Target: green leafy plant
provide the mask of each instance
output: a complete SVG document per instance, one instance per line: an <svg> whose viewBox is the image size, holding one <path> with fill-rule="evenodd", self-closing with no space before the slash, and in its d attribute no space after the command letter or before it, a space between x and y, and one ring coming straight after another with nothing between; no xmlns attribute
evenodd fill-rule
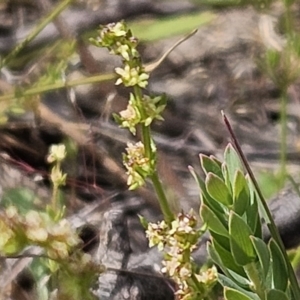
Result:
<svg viewBox="0 0 300 300"><path fill-rule="evenodd" d="M245 174L238 155L230 143L224 151L224 163L212 156L200 155L200 163L205 176L204 181L191 169L192 173L197 181L201 190L201 198L200 215L207 227L211 235L211 242L208 246L208 252L211 259L223 272L217 275L219 282L224 286L224 299L298 299L300 290L293 271L273 221L261 195L257 190L257 186L252 181L253 177ZM263 240L262 235L263 218L271 233L272 237L268 243Z"/></svg>
<svg viewBox="0 0 300 300"><path fill-rule="evenodd" d="M157 171L157 158L156 147L151 136L150 126L155 119L163 120L161 114L166 105L166 98L162 96L153 96L145 94L143 89L147 86L149 76L144 67L137 49L138 42L124 22L120 22L101 27L98 38L90 40L94 45L107 48L112 53L122 57L124 68L119 67L115 69L119 77L115 84L122 84L127 87L132 87L133 91L130 95L127 108L114 117L121 127L127 128L134 136L139 130L141 134L141 140L134 144L128 143L123 156L123 162L127 172L129 189L135 189L144 185L146 180L150 179L155 189L160 206L164 216L164 220L155 224L149 223L142 217L141 220L149 240L149 246L158 246L159 250L164 251L163 272L170 276L178 285L176 293L178 299L209 299L211 291L216 282L216 271L215 267L201 272L192 259L190 254L196 247L198 241L203 232L198 226L196 216L192 210L188 213L183 212L176 216L171 210Z"/></svg>
<svg viewBox="0 0 300 300"><path fill-rule="evenodd" d="M179 299L209 299L211 290L217 279L224 286L224 299L272 299L272 297L285 297L281 299L298 299L300 292L294 273L273 220L250 169L239 148L244 163L248 168L249 175L245 175L240 159L233 147L229 145L225 150L223 163L216 158L200 155L201 166L205 176L204 181L191 170L201 189L201 200L200 215L212 237L211 243L208 247L208 253L215 264L219 266L223 273L217 276L216 269L212 268L206 274L209 279L202 281L203 275L196 267L191 258L191 254L203 232L203 228L199 229L193 211L175 216L170 209L156 170L156 148L151 137L150 125L155 118L161 119L161 113L165 106L164 98L143 95L143 90L147 85L149 76L145 71L138 53L136 49L137 41L124 23L114 23L101 28L98 39L91 40L95 45L107 47L111 53L122 56L124 68L116 68L116 73L120 76L115 83L133 87L133 92L130 96L127 109L114 116L120 126L126 128L134 135L140 129L142 140L134 144L128 144L123 159L124 165L127 169L129 189L134 189L144 185L147 178L151 179L157 193L159 201L165 220L155 224L149 223L141 217L151 246L156 246L165 253L163 264L163 271L174 279L178 286L176 294ZM271 240L266 244L262 238L262 219L264 219L272 235ZM231 133L234 134L226 118L224 119Z"/></svg>

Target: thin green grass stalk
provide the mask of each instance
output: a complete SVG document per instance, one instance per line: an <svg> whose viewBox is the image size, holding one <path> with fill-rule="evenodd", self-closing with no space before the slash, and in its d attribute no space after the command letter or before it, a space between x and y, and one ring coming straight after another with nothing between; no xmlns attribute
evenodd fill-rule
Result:
<svg viewBox="0 0 300 300"><path fill-rule="evenodd" d="M16 93L8 93L2 96L0 96L0 102L10 100L14 100L19 98L20 97L25 97L32 96L46 92L47 92L64 88L68 88L81 85L92 84L102 82L109 81L115 78L116 76L115 74L112 73L108 74L100 74L92 76L85 78L73 80L65 82L61 81L62 82L57 82L53 84L39 86L23 90L21 96L16 95Z"/></svg>
<svg viewBox="0 0 300 300"><path fill-rule="evenodd" d="M4 58L0 62L0 69L4 66L8 64L12 58L13 58L33 40L43 29L65 9L73 0L64 0L56 6L56 8L46 17L40 22L26 38L24 41L19 44Z"/></svg>
<svg viewBox="0 0 300 300"><path fill-rule="evenodd" d="M263 213L267 225L272 237L280 248L282 254L285 260L288 270L290 283L291 285L291 289L295 299L300 299L300 288L294 271L286 251L278 230L273 219L270 211L257 182L248 162L246 158L243 153L238 141L228 120L226 116L222 111L224 122L231 136L234 145L241 159L258 195L263 209Z"/></svg>

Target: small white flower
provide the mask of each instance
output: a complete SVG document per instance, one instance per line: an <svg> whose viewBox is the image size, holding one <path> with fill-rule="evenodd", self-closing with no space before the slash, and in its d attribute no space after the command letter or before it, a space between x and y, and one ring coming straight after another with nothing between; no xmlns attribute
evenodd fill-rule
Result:
<svg viewBox="0 0 300 300"><path fill-rule="evenodd" d="M66 156L66 150L65 145L61 144L57 144L59 145L52 145L50 148L48 158L47 156L47 161L50 163L56 162L54 161L61 162Z"/></svg>

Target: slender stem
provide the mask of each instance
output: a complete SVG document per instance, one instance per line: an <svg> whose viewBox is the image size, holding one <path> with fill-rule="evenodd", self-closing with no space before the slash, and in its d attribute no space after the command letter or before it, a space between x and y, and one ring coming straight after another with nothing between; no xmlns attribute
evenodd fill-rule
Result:
<svg viewBox="0 0 300 300"><path fill-rule="evenodd" d="M144 145L145 150L145 154L147 158L151 159L152 155L151 142L151 137L150 126L145 126L145 124L143 123L141 124L142 130L142 141ZM146 113L143 104L143 98L141 88L137 86L134 86L134 91L136 99L138 103L139 111L140 109L141 118L144 119L146 118Z"/></svg>
<svg viewBox="0 0 300 300"><path fill-rule="evenodd" d="M52 208L55 213L55 215L58 211L58 201L59 185L56 179L52 181L53 187L53 189L51 203ZM52 173L56 173L60 171L61 165L62 164L58 161L57 161L52 169Z"/></svg>
<svg viewBox="0 0 300 300"><path fill-rule="evenodd" d="M81 79L72 80L72 81L63 82L63 81L52 84L34 87L28 89L23 91L21 97L33 96L34 95L41 94L41 93L59 89L72 87L80 85L91 84L99 82L102 82L111 80L115 78L115 74L110 73L112 74L100 74ZM17 99L19 97L14 93L9 93L2 96L0 96L0 102L13 99Z"/></svg>
<svg viewBox="0 0 300 300"><path fill-rule="evenodd" d="M58 192L58 188L59 189L57 184L55 182L53 185L53 189L51 203L52 208L55 213L57 213Z"/></svg>
<svg viewBox="0 0 300 300"><path fill-rule="evenodd" d="M159 204L165 219L167 223L172 223L170 222L174 220L174 216L171 210L168 202L161 182L158 176L156 169L155 169L153 174L150 176L158 198ZM151 146L151 135L150 126L146 126L142 122L142 141L144 145L145 151L145 156L151 161L154 155L153 150ZM142 119L146 119L146 113L144 109L143 103L142 92L140 87L134 85L134 91ZM153 166L154 168L157 166Z"/></svg>
<svg viewBox="0 0 300 300"><path fill-rule="evenodd" d="M233 141L235 147L244 165L246 170L248 173L258 195L262 206L265 219L267 226L270 231L271 235L279 247L283 256L284 256L285 261L288 268L289 278L291 285L292 292L295 299L300 299L300 290L298 282L294 271L290 262L286 251L278 230L273 219L265 199L264 198L257 182L246 158L243 153L238 141L228 120L222 110L222 116L223 114L224 121Z"/></svg>
<svg viewBox="0 0 300 300"><path fill-rule="evenodd" d="M165 194L160 180L159 179L157 172L156 170L150 177L151 179L157 195L158 197L159 203L165 219L168 224L169 222L169 224L174 220L174 216L171 210Z"/></svg>
<svg viewBox="0 0 300 300"><path fill-rule="evenodd" d="M55 9L45 18L40 22L26 38L26 39L15 47L0 63L0 69L5 65L23 49L25 48L27 44L33 40L46 26L48 24L64 10L73 0L65 0L57 5Z"/></svg>

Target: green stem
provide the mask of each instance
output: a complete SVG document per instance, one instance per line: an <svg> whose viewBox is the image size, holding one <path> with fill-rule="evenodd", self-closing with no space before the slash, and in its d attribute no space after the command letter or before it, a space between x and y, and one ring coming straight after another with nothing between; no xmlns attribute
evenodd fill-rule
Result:
<svg viewBox="0 0 300 300"><path fill-rule="evenodd" d="M287 173L286 168L287 145L287 141L286 143L287 137L287 91L285 88L282 92L280 102L280 126L281 124L280 140L280 187L284 187L284 182L286 178Z"/></svg>
<svg viewBox="0 0 300 300"><path fill-rule="evenodd" d="M35 95L50 91L64 88L68 88L81 85L90 84L107 81L111 80L115 78L115 74L100 74L92 76L86 78L73 80L71 81L63 82L63 81L52 84L41 86L33 87L23 91L21 97L26 97ZM16 99L19 97L14 93L9 93L2 96L0 96L0 102L9 100Z"/></svg>
<svg viewBox="0 0 300 300"><path fill-rule="evenodd" d="M161 182L159 178L156 170L154 170L154 173L150 176L158 198L159 204L165 219L167 223L171 223L174 219L174 216L171 210L168 202ZM142 122L142 141L144 145L145 152L145 156L151 161L154 155L153 150L151 146L151 135L150 126L146 126ZM134 85L134 92L140 112L142 121L147 118L146 113L144 109L142 91L140 87Z"/></svg>
<svg viewBox="0 0 300 300"><path fill-rule="evenodd" d="M160 206L164 216L166 222L169 224L174 220L174 216L171 210L165 194L160 180L159 179L157 172L156 170L150 177L151 179L157 195Z"/></svg>
<svg viewBox="0 0 300 300"><path fill-rule="evenodd" d="M53 185L53 190L51 202L52 208L56 215L58 208L58 199L59 185L57 181L55 180L54 179L52 183ZM60 169L61 167L61 163L57 161L55 166L52 168L52 172L53 172L57 173Z"/></svg>
<svg viewBox="0 0 300 300"><path fill-rule="evenodd" d="M142 141L144 145L145 151L145 156L150 159L151 159L152 155L151 142L151 136L150 127L145 125L144 123L141 124L142 130ZM141 88L137 86L134 86L134 92L137 102L138 107L141 115L141 119L143 120L146 119L146 113L144 109L143 102L143 98Z"/></svg>
<svg viewBox="0 0 300 300"><path fill-rule="evenodd" d="M57 204L58 200L57 202L58 196L58 185L55 183L53 183L53 189L51 203L52 208L55 213L57 213Z"/></svg>
<svg viewBox="0 0 300 300"><path fill-rule="evenodd" d="M1 61L0 65L0 69L5 65L23 49L25 48L27 44L35 38L46 26L48 24L64 10L73 0L65 0L56 6L56 8L34 28L32 32L28 35L24 41L19 44Z"/></svg>

